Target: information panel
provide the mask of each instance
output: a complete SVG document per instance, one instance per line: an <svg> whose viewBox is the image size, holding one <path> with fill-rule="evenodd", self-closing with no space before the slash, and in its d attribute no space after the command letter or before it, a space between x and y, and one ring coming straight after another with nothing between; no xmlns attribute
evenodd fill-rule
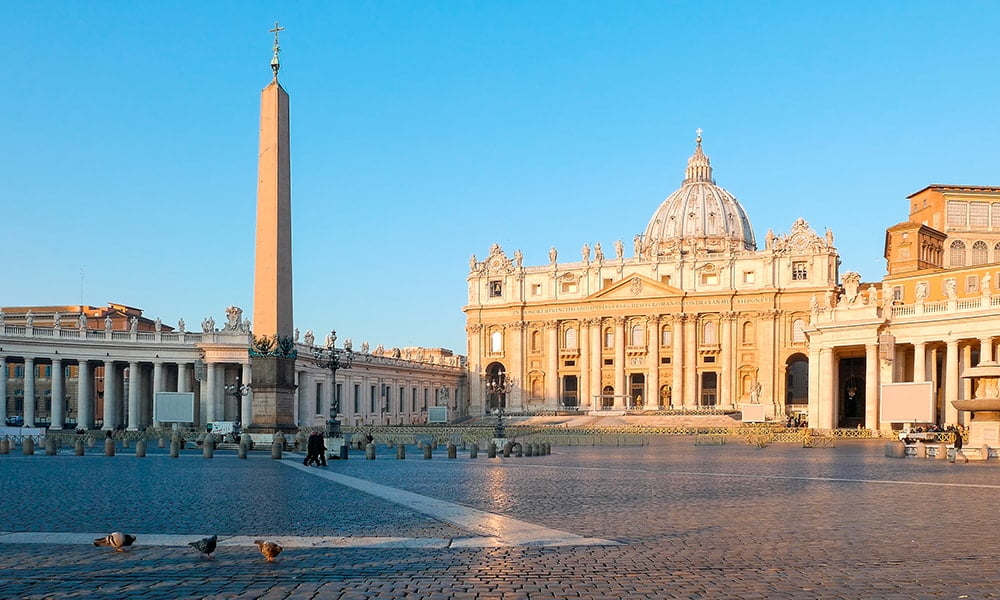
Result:
<svg viewBox="0 0 1000 600"><path fill-rule="evenodd" d="M891 423L935 423L935 403L933 382L909 382L899 383L881 384L880 421Z"/></svg>
<svg viewBox="0 0 1000 600"><path fill-rule="evenodd" d="M195 422L194 411L195 400L193 392L156 392L154 399L155 414L154 419L159 422L170 423L191 423Z"/></svg>
<svg viewBox="0 0 1000 600"><path fill-rule="evenodd" d="M448 423L447 408L444 406L428 407L428 423Z"/></svg>

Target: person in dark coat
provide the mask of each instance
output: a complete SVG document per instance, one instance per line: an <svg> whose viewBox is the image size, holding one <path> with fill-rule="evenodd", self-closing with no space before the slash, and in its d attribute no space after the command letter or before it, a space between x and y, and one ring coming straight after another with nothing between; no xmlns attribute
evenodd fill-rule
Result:
<svg viewBox="0 0 1000 600"><path fill-rule="evenodd" d="M314 432L307 437L307 453L303 463L305 466L310 466L314 464L318 464L317 449L317 434Z"/></svg>
<svg viewBox="0 0 1000 600"><path fill-rule="evenodd" d="M957 460L960 454L964 461L964 462L968 463L968 459L962 451L963 445L963 440L962 433L960 429L956 428L953 433L954 433L954 441L953 446L955 450L955 460Z"/></svg>

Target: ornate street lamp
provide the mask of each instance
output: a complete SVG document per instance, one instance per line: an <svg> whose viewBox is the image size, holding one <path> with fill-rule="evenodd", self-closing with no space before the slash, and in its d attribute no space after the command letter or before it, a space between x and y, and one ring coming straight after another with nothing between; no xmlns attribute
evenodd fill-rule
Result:
<svg viewBox="0 0 1000 600"><path fill-rule="evenodd" d="M503 405L500 400L500 396L505 395L512 391L514 384L512 379L507 378L504 370L500 369L487 379L485 387L488 394L496 399L496 408L497 422L494 437L498 439L506 439L505 428L503 422Z"/></svg>
<svg viewBox="0 0 1000 600"><path fill-rule="evenodd" d="M337 417L340 412L340 400L337 393L335 376L338 369L350 369L353 361L353 353L350 349L340 350L335 349L336 334L334 330L327 338L327 345L326 349L314 348L313 357L318 367L331 370L331 378L333 385L332 418L327 421L327 437L341 438L341 425Z"/></svg>
<svg viewBox="0 0 1000 600"><path fill-rule="evenodd" d="M241 405L243 397L247 396L251 390L251 386L248 384L241 384L238 375L235 384L228 384L223 387L226 393L234 397L237 407ZM242 426L242 421L236 424L240 429ZM240 434L240 431L234 432L234 437ZM241 415L242 418L246 418L246 415Z"/></svg>

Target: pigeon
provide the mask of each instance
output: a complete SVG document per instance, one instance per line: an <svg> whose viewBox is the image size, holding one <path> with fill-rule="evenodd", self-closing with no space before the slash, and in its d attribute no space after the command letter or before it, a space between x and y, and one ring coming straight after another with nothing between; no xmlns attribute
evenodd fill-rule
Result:
<svg viewBox="0 0 1000 600"><path fill-rule="evenodd" d="M199 551L199 552L205 554L210 560L212 557L212 553L216 550L217 544L217 535L213 535L190 543L188 545L193 547Z"/></svg>
<svg viewBox="0 0 1000 600"><path fill-rule="evenodd" d="M253 542L257 545L261 553L265 558L267 562L272 562L277 555L283 550L282 546L274 542L259 540Z"/></svg>
<svg viewBox="0 0 1000 600"><path fill-rule="evenodd" d="M124 552L124 547L132 545L136 540L136 536L119 532L114 532L102 538L96 538L93 542L95 546L107 546L115 548L117 552Z"/></svg>

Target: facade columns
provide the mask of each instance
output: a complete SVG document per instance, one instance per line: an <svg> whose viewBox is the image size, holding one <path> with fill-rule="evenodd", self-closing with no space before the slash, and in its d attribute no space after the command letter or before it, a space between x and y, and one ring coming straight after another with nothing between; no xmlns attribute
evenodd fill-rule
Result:
<svg viewBox="0 0 1000 600"><path fill-rule="evenodd" d="M23 398L24 414L24 427L35 427L34 423L36 407L35 398L35 370L34 359L31 357L24 357L24 394Z"/></svg>
<svg viewBox="0 0 1000 600"><path fill-rule="evenodd" d="M241 395L240 418L241 424L246 425L252 423L252 391L248 388L251 381L251 370L249 362L242 365L241 379L236 385L245 385L247 393ZM336 383L334 379L330 377L331 385L331 393L336 395ZM335 414L330 418L335 418Z"/></svg>
<svg viewBox="0 0 1000 600"><path fill-rule="evenodd" d="M821 386L821 355L820 348L809 348L808 401L808 424L810 428L820 428Z"/></svg>
<svg viewBox="0 0 1000 600"><path fill-rule="evenodd" d="M914 342L913 382L922 382L926 381L926 346L925 342Z"/></svg>
<svg viewBox="0 0 1000 600"><path fill-rule="evenodd" d="M980 350L979 365L994 364L993 351L993 339L990 335L985 337L980 338Z"/></svg>
<svg viewBox="0 0 1000 600"><path fill-rule="evenodd" d="M959 373L970 367L974 366L972 363L972 346L970 343L966 343L962 348ZM971 399L973 392L971 379L962 379L958 377L961 385L960 396L961 399Z"/></svg>
<svg viewBox="0 0 1000 600"><path fill-rule="evenodd" d="M646 326L647 338L647 355L648 363L645 408L654 409L658 408L660 403L659 394L660 383L659 378L660 320L658 315L648 317Z"/></svg>
<svg viewBox="0 0 1000 600"><path fill-rule="evenodd" d="M485 349L482 343L482 325L478 323L467 326L468 340L468 346L467 353L468 357L469 387L470 392L469 405L470 414L482 415L486 411L484 388L485 384L482 359L485 355ZM347 410L342 406L342 413L347 414ZM345 382L345 390L349 389Z"/></svg>
<svg viewBox="0 0 1000 600"><path fill-rule="evenodd" d="M590 381L590 355L591 349L590 330L592 322L591 319L582 319L579 323L579 332L578 339L580 351L579 363L580 369L580 374L578 384L578 407L582 410L589 410L591 390Z"/></svg>
<svg viewBox="0 0 1000 600"><path fill-rule="evenodd" d="M59 430L63 429L65 418L65 407L66 405L64 387L64 374L62 360L58 358L52 359L51 394L50 425L51 430Z"/></svg>
<svg viewBox="0 0 1000 600"><path fill-rule="evenodd" d="M113 361L107 360L104 363L104 373L103 430L113 430L115 427L115 413L114 408L117 402L115 376L115 369Z"/></svg>
<svg viewBox="0 0 1000 600"><path fill-rule="evenodd" d="M560 387L558 370L559 364L558 321L547 321L544 325L545 337L546 359L545 390L545 394L544 405L548 408L557 408L560 403L559 393Z"/></svg>
<svg viewBox="0 0 1000 600"><path fill-rule="evenodd" d="M959 411L953 406L952 402L959 399L959 341L953 339L946 342L945 370L945 424L958 424L959 420Z"/></svg>
<svg viewBox="0 0 1000 600"><path fill-rule="evenodd" d="M675 314L672 323L672 355L671 359L672 363L672 375L670 401L670 408L680 408L684 406L684 399L683 372L684 362L683 356L684 348L684 330L685 314Z"/></svg>
<svg viewBox="0 0 1000 600"><path fill-rule="evenodd" d="M0 418L6 419L9 415L7 411L7 391L8 369L5 355L0 357Z"/></svg>
<svg viewBox="0 0 1000 600"><path fill-rule="evenodd" d="M721 338L721 367L718 404L727 407L735 407L734 395L732 390L733 376L733 329L735 321L735 313L722 313L720 320Z"/></svg>
<svg viewBox="0 0 1000 600"><path fill-rule="evenodd" d="M820 406L819 429L831 429L835 428L837 393L837 374L835 355L833 348L823 348L820 352L820 365L819 400Z"/></svg>
<svg viewBox="0 0 1000 600"><path fill-rule="evenodd" d="M760 316L761 351L767 353L761 362L757 379L761 386L760 395L761 402L772 407L764 410L771 413L776 405L775 398L777 391L775 384L775 361L777 357L776 339L777 323L781 313L776 310L768 310L762 312ZM765 402L765 398L770 399Z"/></svg>
<svg viewBox="0 0 1000 600"><path fill-rule="evenodd" d="M177 363L177 378L176 391L181 392L190 392L190 382L188 374L188 363Z"/></svg>
<svg viewBox="0 0 1000 600"><path fill-rule="evenodd" d="M163 386L163 365L161 361L157 361L153 363L153 391L151 407L152 405L152 413L151 417L153 426L159 428L161 424L156 417L156 398L157 392L164 391Z"/></svg>
<svg viewBox="0 0 1000 600"><path fill-rule="evenodd" d="M133 431L139 430L140 411L139 400L141 384L140 380L139 363L135 361L131 361L128 366L129 372L127 429Z"/></svg>
<svg viewBox="0 0 1000 600"><path fill-rule="evenodd" d="M879 372L878 363L879 359L878 352L878 344L865 344L865 361L866 366L865 381L865 426L868 430L877 431L882 427L878 419L878 397L879 386L878 377Z"/></svg>
<svg viewBox="0 0 1000 600"><path fill-rule="evenodd" d="M625 366L625 317L614 317L614 348L615 352L614 365L614 379L615 395L613 408L616 410L625 410L625 395L628 393L626 389Z"/></svg>
<svg viewBox="0 0 1000 600"><path fill-rule="evenodd" d="M507 329L512 333L508 337L510 349L505 348L505 355L511 357L510 372L507 377L514 377L516 383L508 395L508 406L515 406L525 409L524 392L524 382L526 381L524 365L524 352L525 348L524 339L527 322L522 321L516 321Z"/></svg>
<svg viewBox="0 0 1000 600"><path fill-rule="evenodd" d="M93 424L93 411L94 407L93 398L91 394L92 386L90 367L86 359L80 359L78 366L78 387L77 428L87 430L91 428Z"/></svg>
<svg viewBox="0 0 1000 600"><path fill-rule="evenodd" d="M692 314L686 315L684 338L684 408L694 408L700 406L700 399L698 395L699 385L697 367L697 348L698 344L697 331L697 314Z"/></svg>
<svg viewBox="0 0 1000 600"><path fill-rule="evenodd" d="M591 354L590 358L591 362L590 369L590 389L591 395L588 399L593 411L603 408L601 399L596 404L594 396L603 394L602 377L602 351L603 353L602 338L603 322L599 317L591 321L590 338Z"/></svg>

